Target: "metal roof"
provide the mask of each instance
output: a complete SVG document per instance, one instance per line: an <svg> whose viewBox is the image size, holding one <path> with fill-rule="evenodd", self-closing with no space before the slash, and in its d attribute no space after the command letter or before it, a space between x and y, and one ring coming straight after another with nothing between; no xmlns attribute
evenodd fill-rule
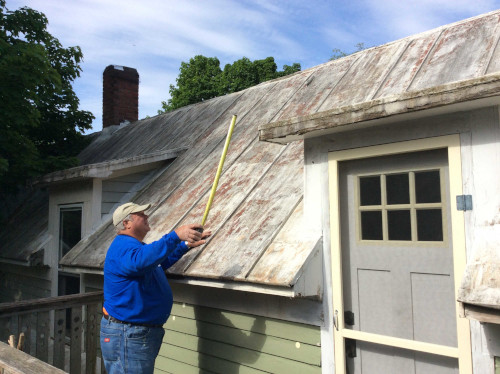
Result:
<svg viewBox="0 0 500 374"><path fill-rule="evenodd" d="M181 224L201 222L232 114L237 114L238 118L226 159L224 168L206 226L214 234L204 246L193 249L169 270L169 274L200 279L213 279L276 286L292 287L297 281L313 251L318 250L317 244L320 239L320 228L311 229L303 221L302 207L303 189L303 144L299 142L284 146L258 141L256 123L278 117L285 104L310 73L304 72L289 78L262 84L239 93L225 96L183 108L177 111L131 124L105 139L95 141L81 155L88 162L101 163L103 157L114 158L187 146L187 150L178 156L161 175L133 199L137 203L149 202L153 204L149 220L152 229L145 238L145 243L155 240ZM64 268L102 269L107 249L115 234L109 220L98 232L83 240L60 261Z"/></svg>

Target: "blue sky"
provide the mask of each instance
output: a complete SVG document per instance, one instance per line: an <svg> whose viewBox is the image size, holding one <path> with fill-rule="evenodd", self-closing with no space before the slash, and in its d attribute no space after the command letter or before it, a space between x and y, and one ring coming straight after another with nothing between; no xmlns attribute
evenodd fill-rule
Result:
<svg viewBox="0 0 500 374"><path fill-rule="evenodd" d="M380 45L447 24L495 10L500 8L500 0L257 0L7 0L7 8L13 10L27 6L44 13L49 21L49 30L66 47L79 45L84 55L81 77L76 80L74 88L80 100L80 108L91 111L95 116L92 132L102 130L102 74L106 66L112 64L137 68L140 77L139 98L139 118L156 115L161 103L169 98L169 84L175 84L181 62L199 54L209 57L218 57L222 67L244 56L254 60L274 56L280 71L284 64L300 63L303 70L328 61L335 47L347 53L354 52L356 44L361 42L367 47Z"/></svg>

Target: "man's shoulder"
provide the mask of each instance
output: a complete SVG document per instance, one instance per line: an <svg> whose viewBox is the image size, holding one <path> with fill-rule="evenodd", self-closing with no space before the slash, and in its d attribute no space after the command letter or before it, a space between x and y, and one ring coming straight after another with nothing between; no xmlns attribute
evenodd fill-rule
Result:
<svg viewBox="0 0 500 374"><path fill-rule="evenodd" d="M128 247L132 247L130 248L136 247L140 245L142 245L142 243L136 239L130 236L126 235L117 235L113 240L110 245L108 251L108 253L114 249L118 249L122 250L127 248Z"/></svg>
<svg viewBox="0 0 500 374"><path fill-rule="evenodd" d="M118 234L113 240L112 244L115 243L126 243L128 242L136 244L142 244L139 240L131 236L123 234Z"/></svg>

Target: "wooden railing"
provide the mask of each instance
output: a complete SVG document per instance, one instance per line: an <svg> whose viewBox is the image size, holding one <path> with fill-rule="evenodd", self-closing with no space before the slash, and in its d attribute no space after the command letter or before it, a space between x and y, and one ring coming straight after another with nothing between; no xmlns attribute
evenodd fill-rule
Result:
<svg viewBox="0 0 500 374"><path fill-rule="evenodd" d="M14 336L16 341L24 334L24 343L19 348L26 353L59 369L68 371L72 374L86 373L91 374L104 371L99 352L99 326L102 309L103 291L39 299L0 304L0 341L7 343ZM23 374L21 362L20 368L12 367L12 361L2 355L9 350L0 350L0 373L4 368L6 373L13 372ZM16 342L11 342L11 345L17 346Z"/></svg>

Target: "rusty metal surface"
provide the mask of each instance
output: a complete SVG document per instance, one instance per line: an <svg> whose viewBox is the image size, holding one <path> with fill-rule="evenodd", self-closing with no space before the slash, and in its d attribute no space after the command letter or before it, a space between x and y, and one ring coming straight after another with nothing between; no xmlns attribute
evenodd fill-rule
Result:
<svg viewBox="0 0 500 374"><path fill-rule="evenodd" d="M193 251L186 256L173 267L172 272L184 272L191 276L245 281L248 273L260 260L263 253L286 222L302 197L303 181L303 145L299 142L287 146L283 153L272 164L243 201L233 196L239 193L228 183L226 193L230 199L239 203L232 205L237 208L230 212L224 206L225 202L223 197L217 203L214 199L214 207L220 207L214 214L217 220L224 222L207 245L198 251ZM236 169L233 174L235 179L239 179ZM263 278L262 282L268 281Z"/></svg>

